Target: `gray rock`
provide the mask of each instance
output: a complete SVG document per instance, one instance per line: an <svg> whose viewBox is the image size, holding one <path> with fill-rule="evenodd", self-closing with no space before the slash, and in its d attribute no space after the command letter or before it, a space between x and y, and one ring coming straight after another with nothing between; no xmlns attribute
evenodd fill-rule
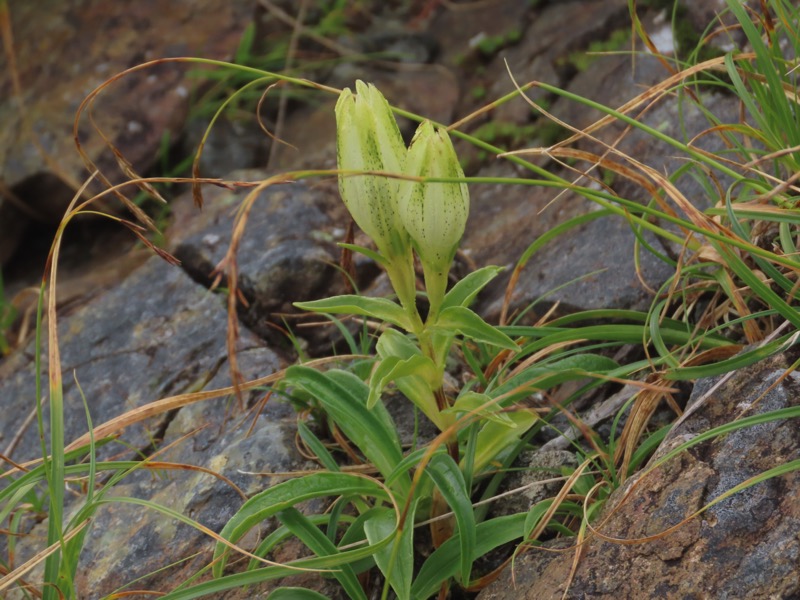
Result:
<svg viewBox="0 0 800 600"><path fill-rule="evenodd" d="M31 215L28 214L10 199L3 196L3 188L0 187L0 265L4 265L13 254L24 235L29 224Z"/></svg>
<svg viewBox="0 0 800 600"><path fill-rule="evenodd" d="M157 258L152 258L118 286L59 322L59 343L64 384L65 438L69 442L88 431L80 393L74 381L79 382L96 425L149 402L201 387L217 373L226 358L225 335L228 320L222 299L193 282L180 268L169 265ZM35 422L19 433L20 424L35 407L34 347L33 342L0 365L0 391L4 409L21 417L0 421L0 439L5 447L20 436L12 449L4 453L20 462L40 456L40 447ZM135 448L146 448L169 421L163 416L129 427L122 439ZM254 348L263 344L244 330L241 348ZM104 456L121 451L130 452L113 443L100 452ZM49 411L45 407L45 423Z"/></svg>
<svg viewBox="0 0 800 600"><path fill-rule="evenodd" d="M447 66L455 66L461 63L470 52L471 44L481 37L505 36L510 31L523 29L530 17L531 8L528 3L515 0L502 0L489 4L474 4L466 10L450 10L440 11L433 21L429 29L432 34L436 36L441 51L438 61Z"/></svg>
<svg viewBox="0 0 800 600"><path fill-rule="evenodd" d="M189 425L192 430L205 429L174 446L160 459L203 467L226 477L238 487L239 491L209 473L169 471L158 477L148 473L113 488L114 496L143 498L172 509L218 532L243 503L244 499L239 493L250 496L283 479L270 473L285 473L309 467L294 447L294 417L281 416L284 411L269 409L253 422L237 414L233 422L225 425L225 399L195 406L184 415L180 415L181 425L170 424L164 443L174 442L186 434L183 426ZM179 523L155 511L120 502L107 505L98 512L84 548L77 585L90 598L98 598L140 577L145 578L135 586L147 589L171 589L208 563L215 544L213 539L186 524ZM259 529L262 534L275 526L271 520ZM159 568L178 560L173 568L159 572ZM264 364L257 373L264 374Z"/></svg>
<svg viewBox="0 0 800 600"><path fill-rule="evenodd" d="M578 465L574 453L561 450L542 451L534 450L526 450L513 462L512 471L504 478L497 494L516 490L516 493L499 498L492 503L490 518L526 512L533 506L543 500L554 497L563 486L563 481L549 481L563 477L561 468L573 468Z"/></svg>
<svg viewBox="0 0 800 600"><path fill-rule="evenodd" d="M672 266L646 250L639 249L640 269L644 282L640 281L634 261L636 239L626 220L619 215L592 221L553 240L538 252L523 271L511 299L511 311L518 311L541 299L541 313L557 301L562 311L611 307L645 310L653 299L650 289L657 289L673 271ZM477 264L496 264L513 267L525 248L542 234L568 219L594 210L595 206L573 193L560 193L553 189L522 186L472 186L472 217L463 242ZM620 106L638 94L641 84L653 84L667 74L653 59L639 58L634 74L628 57L609 57L596 60L592 69L577 75L568 85L568 90L612 107ZM619 149L660 172L672 172L685 165L677 150L637 129L625 133L624 124L614 123L593 134L607 144L616 143ZM641 116L642 123L681 140L696 136L711 126L704 114L686 99L667 97ZM674 182L689 204L702 210L717 201L713 189L707 189L688 171ZM553 107L554 114L577 128L584 128L603 116L598 112L560 98ZM706 94L700 99L724 123L737 122L737 108L734 98L719 94ZM648 191L631 182L617 176L609 185L622 198L643 203L651 200ZM491 319L500 314L506 292L498 285L483 297L481 308ZM710 152L720 151L725 146L719 137L707 134L694 141L694 146ZM659 252L674 258L681 250L645 232L643 237ZM518 168L490 166L480 175L535 176ZM578 143L579 148L600 154L605 150L600 145L584 140ZM686 218L684 209L667 198L668 206ZM557 173L570 182L578 175L558 169ZM595 185L585 179L578 182L591 187ZM719 175L722 186L726 185L727 177Z"/></svg>
<svg viewBox="0 0 800 600"><path fill-rule="evenodd" d="M338 230L328 214L331 205L341 203L338 199L327 194L320 188L313 188L301 182L270 187L259 195L250 214L237 256L239 289L250 306L240 312L245 323L262 336L275 338L276 334L271 324L283 324L277 313L296 312L291 303L335 294L341 278L335 277L338 252L333 242L335 234L342 235L344 230ZM216 269L225 256L231 242L235 210L247 194L247 189L208 196L201 214L190 208L181 209L180 216L194 212L191 225L186 228L178 216L174 230L182 229L174 241L175 253L188 273L196 280L208 286L214 281ZM267 178L263 171L237 172L233 177Z"/></svg>
<svg viewBox="0 0 800 600"><path fill-rule="evenodd" d="M533 303L538 303L527 319L534 320L558 301L562 312L584 309L612 307L646 309L651 300L651 292L638 280L633 259L635 238L627 222L620 217L602 217L552 240L537 252L522 271L511 297L509 316L525 309ZM597 210L596 206L574 193L559 194L557 189L519 185L480 185L472 188L471 215L462 245L477 265L494 264L506 267L506 272L479 298L478 308L490 321L498 319L505 299L505 286L511 273L522 254L537 238L564 221ZM672 272L669 267L648 253L642 253L642 269L646 283L656 287ZM486 170L482 175L511 176L518 172L509 166L497 165Z"/></svg>
<svg viewBox="0 0 800 600"><path fill-rule="evenodd" d="M266 164L272 140L256 124L255 115L250 119L236 119L223 114L215 122L202 148L199 166L201 177L223 177L236 170L257 168ZM207 121L200 118L193 118L187 123L185 136L181 144L183 156L194 156L209 126Z"/></svg>
<svg viewBox="0 0 800 600"><path fill-rule="evenodd" d="M210 189L203 212L198 215L187 196L177 201L169 246L183 259L185 272L152 259L119 286L60 322L69 440L85 432L83 405L71 375L75 370L97 424L147 402L173 394L228 385L230 377L225 342L227 323L223 297L206 291L230 241L233 213L247 190ZM511 90L501 59L507 58L520 82L539 78L616 108L666 74L655 61L642 56L634 73L627 58L601 57L587 71L573 74L562 59L627 22L625 0L529 3L505 0L438 11L430 30L442 49L440 64L399 70L343 63L332 70L332 84L351 85L356 76L376 83L394 104L446 123L475 109L463 100L477 80L494 96ZM577 598L658 597L796 597L800 511L791 491L800 484L795 473L762 483L721 503L669 536L642 545L622 546L589 540L568 596ZM331 180L273 186L256 201L239 254L239 286L250 304L239 312L244 325L237 362L246 379L278 371L286 361L251 332L267 337L293 301L339 293L334 242L341 239L348 219ZM278 482L276 473L310 468L293 446L293 409L270 399L260 416L242 414L231 396L194 404L125 430L124 441L145 452L162 449L161 460L207 468L230 479L246 496ZM658 534L742 481L798 454L799 439L791 423L780 422L734 433L692 450L611 496L607 510L618 509L603 529L607 534L630 538ZM158 591L171 590L207 564L213 542L206 536L155 511L119 501L101 507L90 526L78 570L79 597L99 597L144 576L135 586ZM563 309L647 307L651 294L636 278L632 262L633 237L626 222L620 218L597 220L544 246L523 273L512 300L512 311L542 300L542 310L558 300ZM570 193L553 203L554 190L521 186L476 185L464 248L475 265L498 264L511 267L531 242L566 219L593 211L596 206ZM181 73L164 67L156 76L109 94L110 112L96 111L119 148L140 169L148 162L163 130L176 131L182 122ZM242 503L243 498L230 484L201 471L167 471L156 475L142 470L132 474L108 493L165 505L218 531ZM704 402L702 381L693 398L698 409L672 433L665 447L726 421L740 410L769 410L797 404L798 388L791 375L769 391L794 356L748 369ZM124 44L136 30L120 22L120 45L174 54L229 52L251 4L243 1L222 12L206 11L209 1L192 14L193 42L162 18L170 33L148 26L157 40ZM0 363L0 397L5 414L23 416L0 421L0 450L19 461L38 456L39 444L32 424L17 437L20 422L33 406L32 346ZM322 107L303 107L289 116L281 136L300 150L283 149L270 169L335 168L333 99ZM572 566L572 554L528 553L483 598L560 597ZM56 198L71 187L45 168L28 140L5 161L3 139L22 140L21 129L12 126L0 140L0 176L28 194ZM73 107L97 83L121 68L108 47L108 62L79 44L75 49L108 71L67 72L80 94L57 85L35 96ZM707 127L700 114L668 98L642 116L645 123L674 134L684 125L690 137ZM662 172L681 165L671 149L634 130L623 138L619 147ZM207 159L205 175L221 175L231 167L258 164L263 147L244 143ZM66 155L71 115L40 135L47 152ZM478 302L478 310L491 322L499 315L508 271ZM552 109L567 122L584 128L600 114L561 100ZM529 107L520 101L497 108L490 118L523 126L533 121ZM46 525L30 520L20 528L35 535L19 541L17 559L39 552ZM507 36L497 56L469 56L479 36ZM684 194L700 207L717 200L686 176L677 183ZM79 66L85 62L58 56L61 41L79 38L59 25L47 29L59 33L44 39L53 56ZM656 287L672 270L647 254L643 266L645 281ZM709 94L702 100L727 122L737 119L735 102ZM406 402L388 402L409 443L414 431ZM337 595L331 582L308 575L283 581ZM80 18L58 23L105 23L99 4L90 2ZM482 175L527 176L522 170L501 161L482 170ZM650 198L625 181L611 183L616 193L642 203ZM272 584L225 594L227 598L265 598ZM518 513L557 488L534 485L536 495L507 510ZM289 561L304 551L300 543L286 543L275 559ZM122 110L132 98L165 120ZM30 6L11 7L16 34L27 30L21 20ZM262 171L230 174L229 180L255 181L268 176ZM596 135L613 143L624 129L614 124ZM244 394L245 407L254 408L267 390ZM430 60L425 41L410 48L419 60ZM570 453L553 453L553 467L571 462ZM707 135L697 142L713 152L721 147ZM10 167L35 176L11 182ZM92 158L101 156L102 144L88 145ZM75 176L83 167L69 163L64 171ZM563 550L570 542L554 541L548 547ZM70 511L82 497L69 493ZM7 102L0 109L16 125ZM378 279L372 291L389 292ZM271 18L269 27L285 28L285 24ZM121 450L110 444L100 456ZM580 149L599 150L584 140ZM124 57L136 64L146 57ZM262 536L274 523L263 523Z"/></svg>

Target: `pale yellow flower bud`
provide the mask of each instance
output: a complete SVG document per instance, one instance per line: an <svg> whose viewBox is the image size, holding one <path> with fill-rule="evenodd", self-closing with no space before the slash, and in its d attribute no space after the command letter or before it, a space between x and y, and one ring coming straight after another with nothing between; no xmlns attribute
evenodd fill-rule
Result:
<svg viewBox="0 0 800 600"><path fill-rule="evenodd" d="M445 292L449 270L465 228L469 211L469 193L466 183L433 183L402 181L399 199L399 212L423 267L431 309L436 314ZM408 175L423 177L459 179L465 177L447 132L442 129L436 129L426 120L419 127L410 146L405 171Z"/></svg>
<svg viewBox="0 0 800 600"><path fill-rule="evenodd" d="M388 103L381 93L372 85L357 80L355 95L348 89L343 90L336 105L338 166L341 171L383 171L391 173L403 173L407 152L394 116ZM341 174L339 178L339 187L342 198L356 223L375 243L382 255L388 260L408 252L408 238L397 210L397 197L400 180L376 175L363 175Z"/></svg>

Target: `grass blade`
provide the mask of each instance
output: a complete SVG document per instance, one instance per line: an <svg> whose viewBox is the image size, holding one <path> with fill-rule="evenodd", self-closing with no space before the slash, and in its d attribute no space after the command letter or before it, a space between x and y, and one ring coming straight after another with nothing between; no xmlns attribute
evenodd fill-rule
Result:
<svg viewBox="0 0 800 600"><path fill-rule="evenodd" d="M300 512L293 508L287 508L277 514L278 519L309 548L318 556L330 556L338 554L338 550L322 531ZM350 564L342 564L333 572L333 576L337 579L352 600L368 600ZM392 532L375 541L379 543L382 539L390 536Z"/></svg>

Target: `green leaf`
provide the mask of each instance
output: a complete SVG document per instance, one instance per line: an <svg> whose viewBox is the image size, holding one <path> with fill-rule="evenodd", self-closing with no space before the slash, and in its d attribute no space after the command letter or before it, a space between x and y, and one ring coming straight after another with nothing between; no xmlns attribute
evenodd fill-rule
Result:
<svg viewBox="0 0 800 600"><path fill-rule="evenodd" d="M445 430L447 424L440 413L432 389L431 381L436 380L435 372L430 372L428 363L418 363L424 368L419 372L414 372L402 377L395 377L395 383L402 393L430 419L440 430ZM405 335L396 330L388 329L381 334L376 346L379 355L385 360L391 357L410 360L423 356L418 346Z"/></svg>
<svg viewBox="0 0 800 600"><path fill-rule="evenodd" d="M406 330L410 330L410 322L402 307L393 301L383 298L373 298L354 295L343 295L323 299L305 302L297 302L293 305L301 309L316 312L336 314L345 314L365 316L377 319L391 323Z"/></svg>
<svg viewBox="0 0 800 600"><path fill-rule="evenodd" d="M498 329L488 324L479 316L471 310L462 306L451 306L441 311L432 329L455 331L466 337L503 348L515 351L520 348L505 334Z"/></svg>
<svg viewBox="0 0 800 600"><path fill-rule="evenodd" d="M432 360L420 354L404 359L393 356L386 357L377 366L370 379L369 396L366 406L371 409L377 402L384 388L391 382L403 377L414 376L420 377L424 380L429 380L435 376L435 366Z"/></svg>
<svg viewBox="0 0 800 600"><path fill-rule="evenodd" d="M442 310L454 306L460 306L467 307L474 299L481 290L503 270L503 267L491 266L486 266L469 274L455 284L445 296L442 305Z"/></svg>
<svg viewBox="0 0 800 600"><path fill-rule="evenodd" d="M330 471L339 471L341 470L338 464L325 446L309 428L304 422L298 420L297 426L299 436L303 441L316 456L319 460L323 467Z"/></svg>
<svg viewBox="0 0 800 600"><path fill-rule="evenodd" d="M527 512L524 527L524 532L526 539L530 534L538 525L553 503L553 498L548 498L533 505Z"/></svg>
<svg viewBox="0 0 800 600"><path fill-rule="evenodd" d="M430 339L433 352L434 360L438 365L445 365L453 344L454 337L456 332L448 330L437 330L435 329L431 331Z"/></svg>
<svg viewBox="0 0 800 600"><path fill-rule="evenodd" d="M220 533L222 537L234 543L241 539L250 529L270 517L297 504L317 497L361 494L389 500L387 492L377 481L347 473L338 473L320 472L277 484L250 498L226 524ZM213 572L216 577L220 577L224 569L230 550L226 545L219 542L215 546Z"/></svg>
<svg viewBox="0 0 800 600"><path fill-rule="evenodd" d="M300 387L314 396L349 439L353 442L384 477L391 473L402 459L402 453L399 438L390 417L381 403L371 411L366 406L369 390L366 384L353 375L339 370L332 370L325 373L303 366L293 366L286 370L286 380L288 384ZM399 501L406 497L410 489L410 481L407 476L397 481L395 490L403 497Z"/></svg>
<svg viewBox="0 0 800 600"><path fill-rule="evenodd" d="M421 568L412 585L411 593L413 598L429 598L437 593L442 582L456 575L462 562L460 532L446 541L430 555ZM479 557L504 544L522 537L525 513L500 517L478 524L475 528L476 545L473 554L469 558L473 561Z"/></svg>
<svg viewBox="0 0 800 600"><path fill-rule="evenodd" d="M468 391L457 398L452 407L444 409L442 412L447 413L471 413L479 415L483 418L508 427L516 427L516 425L501 409L497 402L484 406L492 401L492 397L486 394L470 391Z"/></svg>
<svg viewBox="0 0 800 600"><path fill-rule="evenodd" d="M413 576L414 558L413 535L414 529L413 524L417 503L416 499L411 505L406 518L406 525L403 531L398 532L395 511L388 509L383 509L364 524L364 529L371 544L393 535L395 539L392 543L375 554L375 562L388 581L400 600L406 600L410 598L410 593Z"/></svg>
<svg viewBox="0 0 800 600"><path fill-rule="evenodd" d="M521 438L538 419L537 414L527 411L520 411L505 414L514 424L513 428L504 423L498 423L494 421L487 421L482 427L478 434L476 445L477 449L474 458L474 473L479 473L504 450Z"/></svg>
<svg viewBox="0 0 800 600"><path fill-rule="evenodd" d="M440 412L437 405L435 396L428 382L420 376L414 375L400 378L395 381L397 387L416 407L420 409L431 422L441 431L445 430L453 422Z"/></svg>
<svg viewBox="0 0 800 600"><path fill-rule="evenodd" d="M329 600L329 598L315 591L294 587L282 587L270 592L269 596L270 600Z"/></svg>
<svg viewBox="0 0 800 600"><path fill-rule="evenodd" d="M422 355L422 353L417 345L406 335L394 329L386 329L380 336L376 344L376 350L381 358L385 358L391 356L395 356L403 359L407 359L417 355Z"/></svg>
<svg viewBox="0 0 800 600"><path fill-rule="evenodd" d="M366 403L368 392L368 387L361 378L350 372L337 369L331 369L325 373L325 376L334 382L354 392L354 397L366 407ZM392 437L399 449L401 445L395 422L384 405L380 404L375 406L370 412L380 420L384 433Z"/></svg>
<svg viewBox="0 0 800 600"><path fill-rule="evenodd" d="M371 259L381 266L385 265L385 260L383 256L376 252L368 248L353 244L345 243L337 243L338 246L352 251L357 252Z"/></svg>
<svg viewBox="0 0 800 600"><path fill-rule="evenodd" d="M266 536L252 552L256 557L264 557L277 546L295 535L284 525L280 525ZM328 526L331 519L330 515L326 514L318 514L308 517L314 525L323 526ZM262 568L264 564L255 558L251 558L246 569L251 570Z"/></svg>
<svg viewBox="0 0 800 600"><path fill-rule="evenodd" d="M431 459L425 472L433 481L452 510L458 527L461 559L460 564L460 575L462 583L466 586L470 579L471 568L477 542L475 533L476 527L474 515L469 493L462 473L458 466L448 454L435 454Z"/></svg>
<svg viewBox="0 0 800 600"><path fill-rule="evenodd" d="M390 476L386 478L385 482L387 486L390 486L394 479L404 472L408 471L414 467L429 453L429 446L424 446L408 453ZM433 452L437 453L439 452L443 453L447 451L442 447L440 447ZM419 486L416 490L420 490Z"/></svg>
<svg viewBox="0 0 800 600"><path fill-rule="evenodd" d="M507 406L518 400L523 398L538 390L545 390L568 381L592 376L614 370L620 366L610 358L592 354L577 354L558 361L548 363L540 366L534 365L504 382L490 393L494 397L505 394L510 394L502 402L502 406Z"/></svg>
<svg viewBox="0 0 800 600"><path fill-rule="evenodd" d="M668 380L691 380L703 377L715 376L746 367L768 357L785 351L797 344L800 335L797 331L747 350L742 351L730 358L704 365L671 369L664 374L664 378Z"/></svg>
<svg viewBox="0 0 800 600"><path fill-rule="evenodd" d="M552 345L577 340L615 341L625 343L641 344L646 337L647 328L640 325L612 324L614 325L591 325L567 328L555 327L524 327L516 326L499 328L510 335L534 338L536 340L522 347L522 353L532 353ZM693 333L685 324L677 324L669 320L661 322L660 336L668 344L698 344L703 349L722 347L730 345L731 341L720 336L697 332ZM563 318L557 322L564 324L580 320L579 317L591 315L590 311L574 315L570 315L571 319Z"/></svg>
<svg viewBox="0 0 800 600"><path fill-rule="evenodd" d="M277 514L278 519L311 550L318 556L328 556L337 554L338 550L322 531L315 526L307 517L294 508L287 508ZM368 600L362 588L355 573L349 564L344 564L332 573L352 600ZM376 537L373 542L378 545L381 540L390 536L391 532L381 538Z"/></svg>

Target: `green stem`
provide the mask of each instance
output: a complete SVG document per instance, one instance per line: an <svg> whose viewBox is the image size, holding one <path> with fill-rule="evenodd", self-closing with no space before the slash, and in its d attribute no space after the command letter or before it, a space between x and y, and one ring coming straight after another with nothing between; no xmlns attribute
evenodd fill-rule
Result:
<svg viewBox="0 0 800 600"><path fill-rule="evenodd" d="M386 260L384 267L397 296L409 319L411 328L410 332L419 337L424 326L416 306L416 276L414 271L413 256L410 249L406 255L399 255Z"/></svg>
<svg viewBox="0 0 800 600"><path fill-rule="evenodd" d="M425 325L433 324L438 320L439 312L445 296L447 284L447 275L449 268L441 272L432 268L423 263L425 285L429 303L429 310Z"/></svg>

